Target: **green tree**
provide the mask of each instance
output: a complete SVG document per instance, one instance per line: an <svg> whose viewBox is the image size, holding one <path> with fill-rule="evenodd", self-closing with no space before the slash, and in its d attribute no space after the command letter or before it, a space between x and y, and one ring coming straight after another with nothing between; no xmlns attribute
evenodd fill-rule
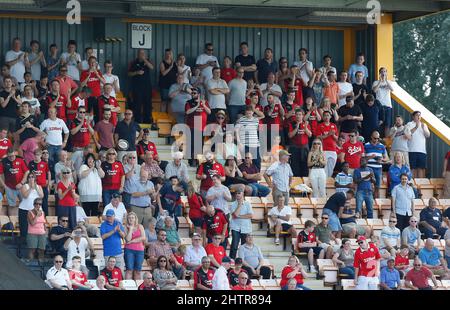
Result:
<svg viewBox="0 0 450 310"><path fill-rule="evenodd" d="M395 24L394 29L394 68L398 83L402 87L438 117L450 126L450 74L449 70L450 56L450 12L441 13Z"/></svg>

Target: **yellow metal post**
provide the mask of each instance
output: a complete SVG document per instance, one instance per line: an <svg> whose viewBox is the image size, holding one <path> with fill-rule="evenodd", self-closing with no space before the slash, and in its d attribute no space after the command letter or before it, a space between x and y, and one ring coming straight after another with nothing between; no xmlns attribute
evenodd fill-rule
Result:
<svg viewBox="0 0 450 310"><path fill-rule="evenodd" d="M378 71L381 66L387 68L388 74L391 78L394 73L393 58L393 30L392 15L385 13L381 17L381 23L376 25L376 51L375 55L376 73L376 77L378 80L379 75Z"/></svg>

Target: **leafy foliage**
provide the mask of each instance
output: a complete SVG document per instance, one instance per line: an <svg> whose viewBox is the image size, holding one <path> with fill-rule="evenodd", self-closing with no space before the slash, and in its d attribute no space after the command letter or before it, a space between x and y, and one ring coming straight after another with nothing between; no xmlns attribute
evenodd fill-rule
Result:
<svg viewBox="0 0 450 310"><path fill-rule="evenodd" d="M450 73L449 69L450 59L450 12L442 13L403 22L394 25L394 69L399 85L410 93L414 97L448 125L450 125Z"/></svg>

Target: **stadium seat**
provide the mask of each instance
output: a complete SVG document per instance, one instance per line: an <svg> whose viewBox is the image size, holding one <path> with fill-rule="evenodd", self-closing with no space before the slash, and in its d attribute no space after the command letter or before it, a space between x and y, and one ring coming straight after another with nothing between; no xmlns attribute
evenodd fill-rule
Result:
<svg viewBox="0 0 450 310"><path fill-rule="evenodd" d="M415 208L414 216L419 217L420 217L420 213L422 209L426 208L425 201L421 199L414 199L414 210Z"/></svg>
<svg viewBox="0 0 450 310"><path fill-rule="evenodd" d="M262 224L265 220L266 212L266 206L264 202L262 201L260 197L245 197L245 200L249 202L251 204L253 213L252 218L252 222L258 223Z"/></svg>
<svg viewBox="0 0 450 310"><path fill-rule="evenodd" d="M58 217L56 216L46 216L46 221L49 228L50 228L54 226L58 225Z"/></svg>
<svg viewBox="0 0 450 310"><path fill-rule="evenodd" d="M103 240L100 238L90 238L94 246L94 250L103 250Z"/></svg>
<svg viewBox="0 0 450 310"><path fill-rule="evenodd" d="M97 225L101 224L101 220L100 217L94 216L89 216L88 218L89 224L96 225Z"/></svg>
<svg viewBox="0 0 450 310"><path fill-rule="evenodd" d="M392 204L391 199L382 198L378 198L374 201L377 206L381 216L381 218L389 218L391 211L391 206Z"/></svg>
<svg viewBox="0 0 450 310"><path fill-rule="evenodd" d="M437 194L439 198L440 197L443 195L443 191L445 182L445 179L443 178L430 178L430 182L434 187L435 194Z"/></svg>
<svg viewBox="0 0 450 310"><path fill-rule="evenodd" d="M251 285L254 290L263 290L263 288L260 283L258 279L251 279Z"/></svg>
<svg viewBox="0 0 450 310"><path fill-rule="evenodd" d="M136 284L137 288L138 287L142 284L144 280L140 279L141 280L135 280Z"/></svg>
<svg viewBox="0 0 450 310"><path fill-rule="evenodd" d="M104 258L95 258L93 261L93 265L97 267L98 273L99 275L101 272L101 271L105 266L105 262Z"/></svg>
<svg viewBox="0 0 450 310"><path fill-rule="evenodd" d="M136 282L133 280L122 280L121 283L123 287L127 290L137 290Z"/></svg>
<svg viewBox="0 0 450 310"><path fill-rule="evenodd" d="M89 279L88 278L87 283L94 286L95 288L96 284L96 279Z"/></svg>
<svg viewBox="0 0 450 310"><path fill-rule="evenodd" d="M324 267L327 266L335 267L334 262L330 259L316 259L317 263L319 275L323 276Z"/></svg>
<svg viewBox="0 0 450 310"><path fill-rule="evenodd" d="M415 177L414 182L418 188L421 192L423 200L424 199L428 199L433 197L434 195L434 185L430 183L430 180L426 178L416 178Z"/></svg>
<svg viewBox="0 0 450 310"><path fill-rule="evenodd" d="M178 280L176 285L178 289L183 290L192 290L192 286L190 284L188 280Z"/></svg>
<svg viewBox="0 0 450 310"><path fill-rule="evenodd" d="M355 287L354 280L352 279L341 279L341 285L344 291L345 290L355 290L356 286Z"/></svg>
<svg viewBox="0 0 450 310"><path fill-rule="evenodd" d="M298 207L298 213L299 217L303 217L310 218L314 217L315 211L315 207L311 202L311 200L307 197L295 197L294 199L295 203Z"/></svg>
<svg viewBox="0 0 450 310"><path fill-rule="evenodd" d="M450 280L441 280L441 282L442 286L448 289L450 289Z"/></svg>
<svg viewBox="0 0 450 310"><path fill-rule="evenodd" d="M259 282L262 289L267 290L279 290L281 289L279 285L276 280L277 279L260 279Z"/></svg>

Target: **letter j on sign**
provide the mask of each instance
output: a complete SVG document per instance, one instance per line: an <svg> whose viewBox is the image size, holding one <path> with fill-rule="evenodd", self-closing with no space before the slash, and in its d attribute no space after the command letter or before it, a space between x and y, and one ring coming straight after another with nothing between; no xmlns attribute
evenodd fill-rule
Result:
<svg viewBox="0 0 450 310"><path fill-rule="evenodd" d="M152 25L150 24L143 24L133 23L132 25L131 23L131 28L132 48L137 49L141 48L146 49L151 49L152 47Z"/></svg>

